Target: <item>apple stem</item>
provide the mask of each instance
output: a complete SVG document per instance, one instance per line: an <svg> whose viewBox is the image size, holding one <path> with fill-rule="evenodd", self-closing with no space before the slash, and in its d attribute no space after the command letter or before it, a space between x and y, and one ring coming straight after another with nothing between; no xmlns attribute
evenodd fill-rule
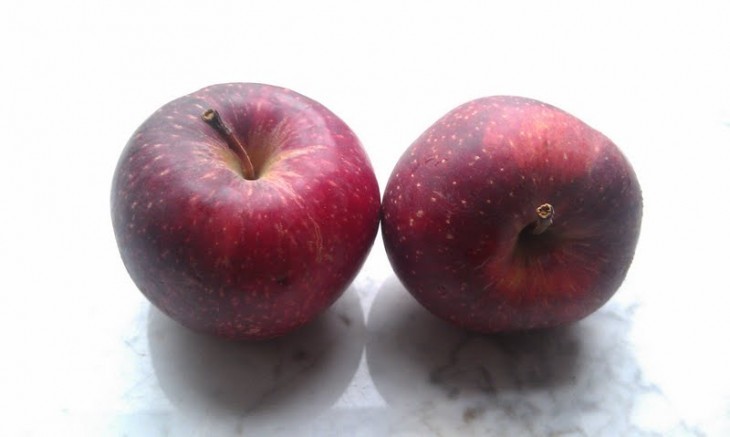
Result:
<svg viewBox="0 0 730 437"><path fill-rule="evenodd" d="M552 205L548 203L544 203L537 208L536 211L538 218L532 231L532 235L540 235L553 223L553 219L555 211Z"/></svg>
<svg viewBox="0 0 730 437"><path fill-rule="evenodd" d="M216 109L208 109L202 113L202 119L216 131L221 136L225 139L228 146L238 157L241 162L243 177L248 180L252 180L256 179L255 169L243 143L235 136L230 128L222 119Z"/></svg>

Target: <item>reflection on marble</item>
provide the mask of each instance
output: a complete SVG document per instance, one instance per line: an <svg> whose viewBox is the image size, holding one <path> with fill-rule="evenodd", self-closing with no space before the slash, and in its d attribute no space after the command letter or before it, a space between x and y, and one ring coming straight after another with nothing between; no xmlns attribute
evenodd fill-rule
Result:
<svg viewBox="0 0 730 437"><path fill-rule="evenodd" d="M703 435L670 412L668 402L657 386L646 382L628 340L632 308L611 303L579 323L555 329L517 334L485 336L469 333L450 326L428 313L407 293L395 278L391 277L384 284L375 298L369 313L366 357L373 383L391 408L390 423L392 435L558 435L562 436L669 435ZM667 406L663 409L645 408L647 402ZM650 420L638 420L647 415Z"/></svg>
<svg viewBox="0 0 730 437"><path fill-rule="evenodd" d="M148 335L152 364L160 386L188 423L178 425L185 429L195 429L208 435L233 435L255 433L273 433L320 414L335 403L349 384L361 359L365 337L364 316L356 290L351 287L324 315L299 331L285 337L265 342L230 342L195 333L185 329L152 307L149 312Z"/></svg>

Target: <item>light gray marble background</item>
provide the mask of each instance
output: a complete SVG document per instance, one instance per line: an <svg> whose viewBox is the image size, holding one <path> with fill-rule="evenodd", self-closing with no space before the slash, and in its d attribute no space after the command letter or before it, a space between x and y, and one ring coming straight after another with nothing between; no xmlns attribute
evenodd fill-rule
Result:
<svg viewBox="0 0 730 437"><path fill-rule="evenodd" d="M591 317L570 326L535 332L487 336L469 333L450 326L427 312L406 292L394 276L389 276L375 289L359 280L323 317L296 334L272 342L235 344L192 333L152 308L142 308L139 332L125 339L128 360L134 362L125 399L130 413L97 423L98 429L115 432L210 435L352 435L371 436L478 435L577 436L654 435L681 436L724 435L729 426L727 389L717 377L716 364L693 363L700 360L682 353L693 347L675 337L671 350L653 351L650 345L641 350L636 328L643 323L642 305L630 299L614 299ZM670 319L651 322L673 324Z"/></svg>

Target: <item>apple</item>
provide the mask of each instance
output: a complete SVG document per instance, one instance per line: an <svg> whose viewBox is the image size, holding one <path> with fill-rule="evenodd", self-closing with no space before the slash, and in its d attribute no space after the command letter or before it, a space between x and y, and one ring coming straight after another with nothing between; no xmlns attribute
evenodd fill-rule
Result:
<svg viewBox="0 0 730 437"><path fill-rule="evenodd" d="M343 121L319 103L287 89L261 84L233 83L210 86L171 102L156 111L137 129L122 152L112 181L111 212L114 231L124 265L138 288L162 312L191 329L230 339L262 339L280 336L307 323L331 305L351 283L364 262L377 233L380 209L379 190L372 166L357 137Z"/></svg>
<svg viewBox="0 0 730 437"><path fill-rule="evenodd" d="M382 233L387 255L402 285L430 312L465 329L486 333L544 328L574 322L597 310L617 291L631 264L639 235L642 213L642 196L637 178L627 159L607 137L562 110L538 101L509 95L476 99L454 109L426 130L403 154L389 178L383 197Z"/></svg>

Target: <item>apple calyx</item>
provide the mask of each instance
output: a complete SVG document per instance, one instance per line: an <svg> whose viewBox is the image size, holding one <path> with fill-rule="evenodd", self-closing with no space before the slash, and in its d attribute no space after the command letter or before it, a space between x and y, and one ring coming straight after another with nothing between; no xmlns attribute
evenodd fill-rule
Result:
<svg viewBox="0 0 730 437"><path fill-rule="evenodd" d="M257 179L255 169L249 156L243 144L221 117L217 110L210 108L203 112L201 118L217 132L226 142L228 146L236 155L240 160L243 179L252 180Z"/></svg>
<svg viewBox="0 0 730 437"><path fill-rule="evenodd" d="M538 218L532 231L532 235L540 235L553 223L553 219L555 211L552 205L548 203L545 203L536 208L536 211Z"/></svg>

